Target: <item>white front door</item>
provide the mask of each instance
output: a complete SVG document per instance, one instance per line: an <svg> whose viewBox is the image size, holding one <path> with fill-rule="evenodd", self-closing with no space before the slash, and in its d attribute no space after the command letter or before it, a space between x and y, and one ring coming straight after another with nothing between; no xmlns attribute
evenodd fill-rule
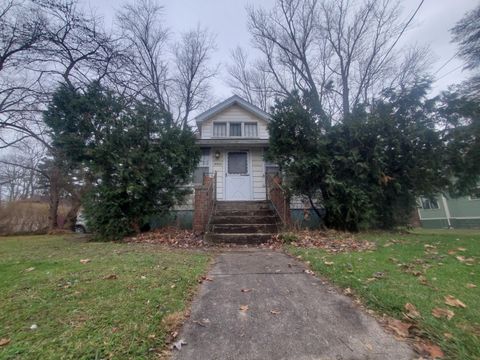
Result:
<svg viewBox="0 0 480 360"><path fill-rule="evenodd" d="M251 185L251 176L249 172L249 155L247 151L229 151L226 155L225 189L225 200L251 200L252 196Z"/></svg>

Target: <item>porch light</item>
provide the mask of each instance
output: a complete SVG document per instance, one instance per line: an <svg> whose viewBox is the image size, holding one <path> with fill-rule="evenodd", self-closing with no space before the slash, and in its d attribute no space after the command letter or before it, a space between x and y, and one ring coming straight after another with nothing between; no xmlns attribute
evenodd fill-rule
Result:
<svg viewBox="0 0 480 360"><path fill-rule="evenodd" d="M218 159L220 158L220 153L217 149L217 151L215 151L215 158Z"/></svg>

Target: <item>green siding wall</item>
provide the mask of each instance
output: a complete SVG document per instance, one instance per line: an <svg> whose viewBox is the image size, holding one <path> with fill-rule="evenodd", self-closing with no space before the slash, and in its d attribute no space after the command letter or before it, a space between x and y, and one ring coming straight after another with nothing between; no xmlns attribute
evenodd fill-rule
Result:
<svg viewBox="0 0 480 360"><path fill-rule="evenodd" d="M315 212L311 208L309 211L309 216L307 220L305 218L303 209L291 209L291 215L292 225L295 227L310 229L316 229L320 228L321 222L319 218Z"/></svg>
<svg viewBox="0 0 480 360"><path fill-rule="evenodd" d="M480 200L472 200L468 197L452 198L447 196L446 199L447 205L450 212L450 222L453 228L480 228ZM420 219L423 227L428 228L446 228L448 225L446 214L441 196L437 196L436 199L440 209L419 209Z"/></svg>
<svg viewBox="0 0 480 360"><path fill-rule="evenodd" d="M152 229L159 228L167 226L177 226L183 229L193 229L193 210L177 210L161 216L155 216L150 219L150 225Z"/></svg>

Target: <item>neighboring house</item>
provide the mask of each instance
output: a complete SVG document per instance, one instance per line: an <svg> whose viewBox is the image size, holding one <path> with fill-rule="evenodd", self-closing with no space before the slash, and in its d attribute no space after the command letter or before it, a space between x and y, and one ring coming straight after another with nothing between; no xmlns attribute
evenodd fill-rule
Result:
<svg viewBox="0 0 480 360"><path fill-rule="evenodd" d="M432 199L424 197L419 199L418 213L422 227L427 228L480 228L480 187L469 196L457 198L451 198L447 196L441 195L436 196Z"/></svg>
<svg viewBox="0 0 480 360"><path fill-rule="evenodd" d="M216 201L262 201L267 200L267 177L278 173L278 166L266 162L264 156L269 143L269 135L267 127L270 120L269 114L238 96L234 95L199 115L195 119L198 129L198 138L197 143L202 153L200 162L193 176L193 186L202 185L205 176L216 177ZM175 208L175 217L174 222L184 227L191 227L195 205L195 195L192 194L181 204ZM297 200L292 202L293 211L293 218L302 220L304 212L302 201ZM158 221L154 226L164 225L165 221ZM172 222L171 218L166 222Z"/></svg>

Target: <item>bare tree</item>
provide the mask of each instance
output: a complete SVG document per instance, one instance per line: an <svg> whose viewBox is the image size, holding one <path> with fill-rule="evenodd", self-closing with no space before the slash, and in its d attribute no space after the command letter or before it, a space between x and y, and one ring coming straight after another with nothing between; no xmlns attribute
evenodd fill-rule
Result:
<svg viewBox="0 0 480 360"><path fill-rule="evenodd" d="M399 40L409 26L422 4L422 0L413 14L406 20L401 19L401 9L398 1L388 0L278 0L276 5L272 11L256 8L248 8L249 26L255 46L259 49L267 66L265 71L271 75L275 82L277 95L282 94L287 95L295 90L308 99L313 109L319 114L324 126L328 127L330 118L340 115L348 116L353 108L361 102L366 102L381 89L383 84L393 83L408 80L397 69L410 69L409 75L420 69L426 54L424 49L407 51L404 60L398 48ZM416 70L412 71L414 65Z"/></svg>
<svg viewBox="0 0 480 360"><path fill-rule="evenodd" d="M181 36L181 41L174 46L174 59L175 69L173 81L175 85L177 95L176 102L178 111L177 118L181 126L184 127L188 124L189 117L192 111L199 109L203 104L209 100L210 92L210 85L209 80L216 75L218 67L213 68L209 66L211 52L215 49L215 39L208 31L197 26L195 30L188 31Z"/></svg>
<svg viewBox="0 0 480 360"><path fill-rule="evenodd" d="M171 112L179 126L186 126L192 112L200 108L208 100L210 92L209 81L216 75L217 67L210 66L211 54L215 49L214 37L205 29L198 27L184 33L176 43L171 41L170 31L163 23L163 7L153 0L136 0L133 4L125 5L117 16L117 22L122 34L124 53L123 61L115 79L122 92L133 98L142 98L150 100L160 109Z"/></svg>
<svg viewBox="0 0 480 360"><path fill-rule="evenodd" d="M4 192L8 201L31 198L39 194L42 187L39 170L40 164L45 155L45 148L41 146L36 142L25 140L14 145L16 151L10 151L10 153L0 158L0 181L4 186Z"/></svg>
<svg viewBox="0 0 480 360"><path fill-rule="evenodd" d="M169 30L163 23L163 6L152 0L138 0L131 4L127 4L117 15L117 19L125 44L124 48L126 52L123 63L124 70L122 75L123 85L129 90L133 97L141 96L152 101L161 109L170 111L170 95L167 90L171 85L171 80L168 73L167 48L169 36Z"/></svg>
<svg viewBox="0 0 480 360"><path fill-rule="evenodd" d="M272 98L275 93L273 82L268 70L268 66L260 61L253 64L248 63L248 55L242 47L238 47L232 51L231 56L232 63L227 68L228 75L227 84L232 88L234 93L240 96L265 111L270 107Z"/></svg>
<svg viewBox="0 0 480 360"><path fill-rule="evenodd" d="M38 52L43 43L46 27L46 19L36 5L29 1L19 1L11 0L3 3L0 8L0 149L13 145L30 136L33 131L28 125L27 119L31 118L32 113L38 109L38 104L42 102L42 96L40 83L41 75L32 69L38 62Z"/></svg>

